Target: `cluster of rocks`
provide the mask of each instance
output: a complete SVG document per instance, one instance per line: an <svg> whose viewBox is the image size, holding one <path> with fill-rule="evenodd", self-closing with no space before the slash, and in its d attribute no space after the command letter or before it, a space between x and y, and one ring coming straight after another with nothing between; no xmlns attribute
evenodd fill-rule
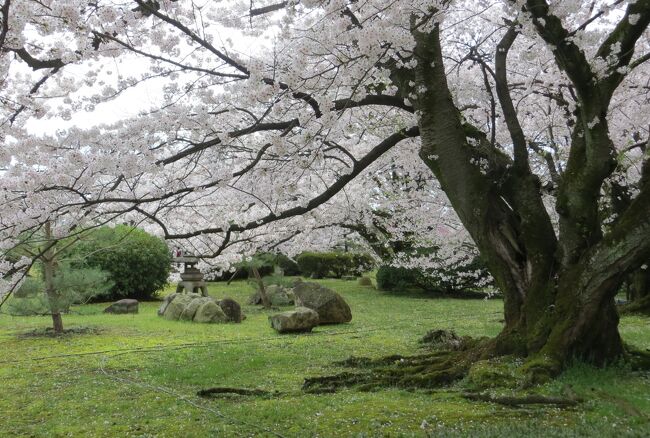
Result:
<svg viewBox="0 0 650 438"><path fill-rule="evenodd" d="M298 282L292 290L296 309L269 316L269 320L272 327L280 333L297 332L310 332L316 325L345 323L350 322L352 318L350 307L340 295L334 291L316 283Z"/></svg>
<svg viewBox="0 0 650 438"><path fill-rule="evenodd" d="M193 293L176 293L166 296L158 311L158 315L170 320L180 320L197 322L202 323L220 323L233 322L240 323L243 318L240 305L235 301L229 298L225 298L220 300L210 297L205 297L199 294Z"/></svg>

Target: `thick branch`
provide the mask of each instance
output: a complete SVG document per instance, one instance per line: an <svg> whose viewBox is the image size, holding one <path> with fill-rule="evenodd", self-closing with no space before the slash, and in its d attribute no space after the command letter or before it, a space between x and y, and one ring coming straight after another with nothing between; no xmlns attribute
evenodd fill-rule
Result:
<svg viewBox="0 0 650 438"><path fill-rule="evenodd" d="M319 195L313 198L304 206L294 207L279 213L271 213L259 219L243 225L231 225L226 229L234 232L238 232L255 229L270 223L289 218L302 215L327 202L339 192L351 181L385 153L404 139L419 136L419 131L418 127L412 127L393 134L377 145L365 156L357 161L354 165L350 173L342 176L323 192ZM166 234L165 238L170 239L181 239L193 237L205 234L221 233L227 231L222 227L214 227L181 234Z"/></svg>
<svg viewBox="0 0 650 438"><path fill-rule="evenodd" d="M241 72L246 76L250 75L250 71L244 66L235 60L219 50L202 38L201 38L180 22L166 15L161 13L147 2L140 0L135 0L141 9L155 16L161 20L177 28L191 39L215 55L227 64Z"/></svg>
<svg viewBox="0 0 650 438"><path fill-rule="evenodd" d="M565 71L578 91L579 96L583 99L589 96L593 87L592 83L594 76L589 63L583 51L574 43L570 37L570 33L564 28L560 19L550 13L549 6L545 0L527 0L522 10L530 13L533 19L533 23L542 39L551 46L557 63L560 68Z"/></svg>
<svg viewBox="0 0 650 438"><path fill-rule="evenodd" d="M257 123L247 128L233 131L227 134L229 138L235 138L257 132L266 131L282 131L300 126L298 119L293 119L285 122L263 123ZM207 141L193 144L192 146L174 155L159 161L156 163L165 165L170 164L190 155L194 154L214 146L223 143L219 137Z"/></svg>
<svg viewBox="0 0 650 438"><path fill-rule="evenodd" d="M24 47L19 49L10 49L15 53L26 63L34 70L36 70L48 68L53 69L57 68L61 68L66 65L61 59L41 60L34 58Z"/></svg>
<svg viewBox="0 0 650 438"><path fill-rule="evenodd" d="M518 34L514 26L511 26L498 44L495 59L495 77L497 94L504 116L507 127L513 142L514 156L514 166L520 169L528 169L528 154L525 136L518 119L517 112L512 101L508 85L507 74L507 55Z"/></svg>

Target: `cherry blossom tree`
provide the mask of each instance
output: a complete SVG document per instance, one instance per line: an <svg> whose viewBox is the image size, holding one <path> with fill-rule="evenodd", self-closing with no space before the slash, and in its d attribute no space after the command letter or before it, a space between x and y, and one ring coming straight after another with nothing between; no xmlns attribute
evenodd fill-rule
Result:
<svg viewBox="0 0 650 438"><path fill-rule="evenodd" d="M5 231L42 224L53 215L71 215L89 222L106 217L149 222L167 239L182 241L197 253L227 263L260 248L305 243L308 235L328 239L323 227L336 223L373 224L371 208L358 208L353 221L343 221L342 206L390 202L380 178L387 165L429 172L422 188L393 191L395 206L407 199L436 199L438 186L445 198L437 209L418 208L398 233L416 232L433 241L446 202L487 264L504 298L505 328L495 339L423 364L419 373L392 379L403 386L435 385L463 376L475 361L509 353L527 357L525 369L531 382L557 374L571 357L602 364L625 355L614 298L625 278L643 268L650 256L647 141L650 0L510 1L419 0L243 2L141 1L129 2L4 2L3 55L12 65L47 66L52 79L29 94L36 77L8 68L26 115L67 117L80 109L91 110L149 82L161 85L160 103L136 118L90 129L70 128L39 139L21 132L6 135L12 151L4 156L15 188L5 193ZM22 174L25 188L15 187ZM127 67L138 61L136 74ZM60 39L74 42L61 48Z"/></svg>

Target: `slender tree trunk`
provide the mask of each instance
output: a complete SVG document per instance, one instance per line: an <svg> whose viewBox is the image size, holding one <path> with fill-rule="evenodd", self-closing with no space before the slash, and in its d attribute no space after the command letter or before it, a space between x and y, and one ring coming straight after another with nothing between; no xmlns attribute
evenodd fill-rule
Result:
<svg viewBox="0 0 650 438"><path fill-rule="evenodd" d="M50 246L45 252L42 257L45 285L45 290L49 305L52 318L54 333L58 334L63 333L64 328L61 314L60 303L60 296L56 288L55 282L56 272L56 255L54 247ZM46 222L45 227L45 235L46 245L50 245L52 238L51 226L50 222Z"/></svg>
<svg viewBox="0 0 650 438"><path fill-rule="evenodd" d="M270 301L266 292L265 286L261 276L257 268L253 266L251 270L257 282L260 293L261 298L264 308L269 309L271 305Z"/></svg>

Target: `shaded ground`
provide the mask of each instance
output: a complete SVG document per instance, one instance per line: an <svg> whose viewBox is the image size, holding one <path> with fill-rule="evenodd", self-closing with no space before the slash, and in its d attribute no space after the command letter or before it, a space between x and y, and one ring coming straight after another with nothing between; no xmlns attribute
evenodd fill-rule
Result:
<svg viewBox="0 0 650 438"><path fill-rule="evenodd" d="M341 292L352 306L353 318L351 324L318 327L309 335L277 335L266 321L269 312L243 305L248 318L242 324L202 325L164 320L156 316L157 303L141 303L139 315L101 315L104 305L89 305L74 309L81 314L64 316L68 328L91 327L90 333L72 333L62 337L24 336L50 324L47 317L14 318L0 314L0 376L2 383L0 436L126 436L296 436L468 436L527 436L645 436L650 425L650 374L614 367L599 371L582 365L574 366L558 380L538 390L549 396L565 395L568 391L586 401L570 408L529 406L517 408L463 398L464 382L438 391L430 392L389 389L372 392L344 391L334 394L307 394L300 389L305 377L332 374L346 369L333 363L351 357L378 357L393 354L412 355L422 351L417 341L432 328L453 329L460 335L495 336L501 328L501 301L486 301L412 298L389 295L345 281L325 280L321 282ZM625 340L645 349L650 348L650 319L637 316L622 318L622 332ZM210 293L216 297L231 296L244 305L251 290L245 283L210 285ZM198 391L215 387L258 389L265 392L205 398L197 396Z"/></svg>

